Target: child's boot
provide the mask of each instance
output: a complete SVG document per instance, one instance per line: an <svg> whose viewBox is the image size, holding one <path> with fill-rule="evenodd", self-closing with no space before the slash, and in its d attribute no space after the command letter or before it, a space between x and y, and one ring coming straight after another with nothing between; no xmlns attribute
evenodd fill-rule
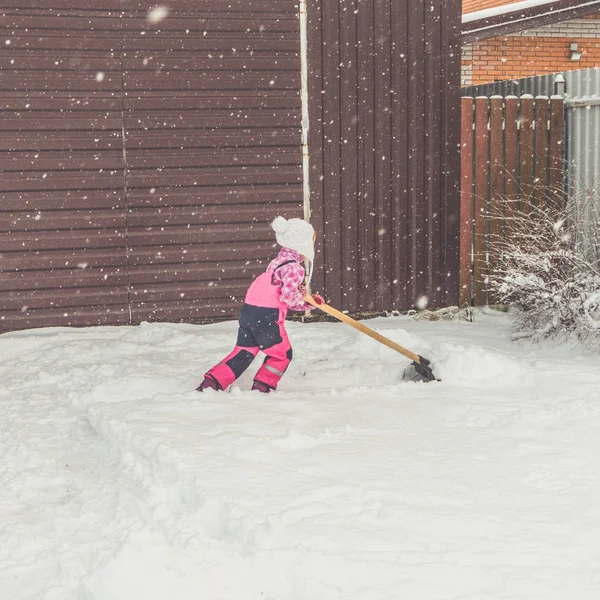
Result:
<svg viewBox="0 0 600 600"><path fill-rule="evenodd" d="M259 391L263 393L268 393L274 389L270 386L262 382L255 380L254 381L253 385L251 389L253 391Z"/></svg>
<svg viewBox="0 0 600 600"><path fill-rule="evenodd" d="M202 392L206 389L212 389L216 391L223 390L222 389L218 382L214 378L209 375L206 375L203 382L201 384L195 391Z"/></svg>

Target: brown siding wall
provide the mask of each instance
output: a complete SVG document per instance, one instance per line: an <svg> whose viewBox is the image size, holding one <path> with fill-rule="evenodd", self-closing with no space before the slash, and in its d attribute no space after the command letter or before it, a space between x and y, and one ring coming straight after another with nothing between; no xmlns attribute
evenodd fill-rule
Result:
<svg viewBox="0 0 600 600"><path fill-rule="evenodd" d="M84 0L0 0L4 38L0 87L0 330L53 325L81 325L224 317L234 314L248 281L273 252L268 222L276 215L302 216L300 70L300 37L296 3L292 0L172 0L167 18L154 24L147 19L149 2L137 0L101 0L92 11Z"/></svg>
<svg viewBox="0 0 600 600"><path fill-rule="evenodd" d="M181 0L169 3L169 17L154 25L146 20L147 1L138 3L142 11L129 11L124 19L124 119L128 165L127 190L132 320L180 320L233 316L238 310L249 281L271 255L273 235L267 224L277 215L302 216L300 41L298 10L294 0L264 1Z"/></svg>
<svg viewBox="0 0 600 600"><path fill-rule="evenodd" d="M324 289L331 303L348 310L409 309L419 297L427 296L430 304L439 306L457 302L458 286L460 95L460 1L438 0L426 3L404 0L316 0L308 3L309 30L310 178L312 220L321 235L314 289Z"/></svg>
<svg viewBox="0 0 600 600"><path fill-rule="evenodd" d="M126 265L126 225L122 140L119 14L106 11L60 11L42 10L42 2L2 2L2 45L0 94L0 329L13 329L51 324L125 323L129 321Z"/></svg>
<svg viewBox="0 0 600 600"><path fill-rule="evenodd" d="M100 0L91 11L88 0L0 0L5 41L0 89L3 112L0 123L0 329L232 317L248 282L274 252L268 222L276 215L302 216L300 69L300 30L296 0L171 0L167 19L150 24L146 0ZM458 290L458 187L460 0L432 0L427 4L405 0L309 0L310 176L312 219L320 235L314 289L324 290L332 304L350 310L409 308L422 295L434 306L456 302Z"/></svg>

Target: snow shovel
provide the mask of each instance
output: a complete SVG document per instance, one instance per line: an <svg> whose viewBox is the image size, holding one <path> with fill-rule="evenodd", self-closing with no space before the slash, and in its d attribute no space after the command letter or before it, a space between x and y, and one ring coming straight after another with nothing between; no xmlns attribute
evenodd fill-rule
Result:
<svg viewBox="0 0 600 600"><path fill-rule="evenodd" d="M305 300L310 304L332 316L339 320L344 322L368 336L396 351L413 361L409 366L405 368L403 375L403 379L416 382L423 382L440 381L434 375L430 366L430 361L419 355L414 353L353 319L344 313L324 303L319 305L310 295L306 295Z"/></svg>

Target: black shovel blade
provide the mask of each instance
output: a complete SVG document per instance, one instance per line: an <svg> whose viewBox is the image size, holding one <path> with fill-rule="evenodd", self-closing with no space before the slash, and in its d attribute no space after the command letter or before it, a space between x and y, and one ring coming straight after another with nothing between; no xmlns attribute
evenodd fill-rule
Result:
<svg viewBox="0 0 600 600"><path fill-rule="evenodd" d="M415 360L404 370L403 379L408 381L419 382L425 382L440 381L434 375L430 366L430 361L424 358L419 355L419 364Z"/></svg>

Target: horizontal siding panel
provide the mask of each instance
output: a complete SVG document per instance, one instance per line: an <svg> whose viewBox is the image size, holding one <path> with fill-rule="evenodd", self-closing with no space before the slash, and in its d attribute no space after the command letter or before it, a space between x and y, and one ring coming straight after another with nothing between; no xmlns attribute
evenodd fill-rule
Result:
<svg viewBox="0 0 600 600"><path fill-rule="evenodd" d="M0 56L0 67L3 72L10 72L35 74L42 71L46 73L51 72L57 74L72 72L80 72L91 71L95 74L99 72L112 72L120 77L121 69L121 62L120 58L95 57L91 56L73 57L67 54L60 56L55 53L32 53L24 52L12 57L6 56Z"/></svg>
<svg viewBox="0 0 600 600"><path fill-rule="evenodd" d="M26 33L11 33L4 33L5 39L10 39L10 50L15 51L30 51L37 52L44 51L48 52L55 51L81 52L110 53L109 58L120 50L121 38L117 35L105 38L101 38L90 35L73 36L58 32L51 35L43 31L30 31Z"/></svg>
<svg viewBox="0 0 600 600"><path fill-rule="evenodd" d="M52 11L28 11L26 15L21 10L12 12L10 18L6 12L0 19L0 27L12 30L24 30L30 35L52 30L64 36L67 30L71 35L76 34L88 36L93 31L93 37L98 37L104 34L113 35L118 26L117 14L110 16L103 11L99 13L90 12L87 16L80 16L71 11L56 14ZM27 7L26 0L23 4Z"/></svg>
<svg viewBox="0 0 600 600"><path fill-rule="evenodd" d="M126 229L125 216L122 211L88 211L76 210L74 211L40 211L24 213L10 213L0 212L0 232L11 232L15 233L24 232L61 231L111 229Z"/></svg>
<svg viewBox="0 0 600 600"><path fill-rule="evenodd" d="M154 322L207 322L230 319L239 313L240 305L239 301L233 301L227 298L216 300L204 301L193 303L181 301L166 303L145 303L141 305L132 302L131 309L132 321L137 324L143 321Z"/></svg>
<svg viewBox="0 0 600 600"><path fill-rule="evenodd" d="M52 326L57 327L80 327L94 325L124 325L129 323L129 305L119 305L107 307L102 305L92 305L84 308L53 309L49 308L37 310L28 310L16 312L0 312L0 330L8 331Z"/></svg>
<svg viewBox="0 0 600 600"><path fill-rule="evenodd" d="M87 269L44 271L10 272L0 273L0 280L4 292L23 291L44 289L49 290L79 288L103 288L115 290L120 287L126 290L127 282L127 274L126 269L116 268L103 268L97 269Z"/></svg>
<svg viewBox="0 0 600 600"><path fill-rule="evenodd" d="M264 242L273 237L264 227L256 228L249 226L244 227L221 225L213 225L201 227L164 227L162 232L153 227L150 231L144 230L131 229L129 233L129 240L132 247L153 246L158 249L173 244L187 244L210 243L218 241L231 243L253 241Z"/></svg>
<svg viewBox="0 0 600 600"><path fill-rule="evenodd" d="M144 207L199 207L215 205L223 206L228 212L234 209L229 206L241 203L264 205L276 204L281 206L283 211L286 204L297 205L298 199L302 194L302 187L300 183L293 185L258 185L250 187L230 186L224 189L216 188L187 188L133 189L128 191L128 202L129 208Z"/></svg>
<svg viewBox="0 0 600 600"><path fill-rule="evenodd" d="M102 115L76 114L64 112L60 114L40 114L34 115L27 113L14 113L10 115L3 114L0 118L0 131L7 132L32 131L77 131L102 130L121 131L122 127L122 116L116 112Z"/></svg>
<svg viewBox="0 0 600 600"><path fill-rule="evenodd" d="M127 137L127 146L129 150L135 150L140 148L157 149L179 148L183 150L198 148L220 148L227 147L231 148L265 146L299 146L301 142L301 132L299 126L297 130L291 128L271 129L236 129L193 131L171 131L166 136L164 131L132 132Z"/></svg>
<svg viewBox="0 0 600 600"><path fill-rule="evenodd" d="M169 282L162 285L154 285L132 286L131 295L132 304L149 302L156 303L176 302L181 300L189 302L201 300L229 298L233 301L242 302L248 286L242 282L232 283L222 283L217 280L206 283L188 283L178 282L177 286Z"/></svg>
<svg viewBox="0 0 600 600"><path fill-rule="evenodd" d="M137 247L131 250L129 261L133 271L137 266L163 265L179 265L201 263L209 267L208 263L220 264L231 260L266 261L274 252L276 246L272 240L247 242L240 241L233 245L228 242L218 241L210 244L198 245L174 245L161 248Z"/></svg>
<svg viewBox="0 0 600 600"><path fill-rule="evenodd" d="M240 35L226 35L216 32L206 35L188 36L174 40L168 40L169 53L173 55L179 52L188 54L217 52L232 55L248 54L250 57L256 53L289 52L299 52L299 42L295 40L293 35L286 33L285 38L267 39L255 35L253 40ZM124 51L128 53L135 51L156 52L158 47L164 48L167 44L165 37L155 38L140 36L141 37L125 38L124 45Z"/></svg>
<svg viewBox="0 0 600 600"><path fill-rule="evenodd" d="M7 152L2 158L2 171L16 170L25 171L77 171L93 169L110 169L114 170L123 168L123 151L118 149L113 151L97 152L79 152L75 153L53 152Z"/></svg>
<svg viewBox="0 0 600 600"><path fill-rule="evenodd" d="M216 128L224 125L227 129L255 127L270 127L274 128L287 127L292 127L297 130L297 123L291 121L289 111L284 109L280 110L272 109L268 111L263 110L231 111L223 111L213 110L209 112L201 111L187 111L182 113L169 115L152 114L146 113L142 114L126 115L125 124L128 131L142 130L146 131L159 129L168 131L181 130L202 130L206 128Z"/></svg>
<svg viewBox="0 0 600 600"><path fill-rule="evenodd" d="M201 57L194 57L182 56L177 58L161 57L148 57L147 53L134 53L133 57L128 55L123 61L123 68L130 73L135 71L150 72L164 71L173 72L213 72L225 71L232 73L244 74L249 71L256 72L276 72L291 71L297 73L300 68L300 57L293 54L284 53L280 56L266 57L225 57L221 56ZM0 60L0 65L4 64Z"/></svg>
<svg viewBox="0 0 600 600"><path fill-rule="evenodd" d="M99 209L103 210L110 209L116 211L120 210L124 215L124 189L115 190L67 190L17 191L0 193L0 206L7 211L41 211L78 209L82 210Z"/></svg>
<svg viewBox="0 0 600 600"><path fill-rule="evenodd" d="M130 270L130 280L132 287L150 284L167 283L194 282L200 286L203 282L208 282L234 280L245 280L249 283L256 273L263 266L264 256L260 259L228 261L223 261L213 264L190 264L172 265L167 268L161 268L155 265L137 267Z"/></svg>
<svg viewBox="0 0 600 600"><path fill-rule="evenodd" d="M280 206L282 210L287 210L286 204L297 204L302 188L300 184L292 185L255 186L249 187L205 188L201 189L191 188L157 188L129 190L128 196L130 208L143 207L167 207L190 206L199 208L212 205L227 205L231 211L231 205L243 204L275 204ZM123 206L122 190L64 191L25 192L7 192L0 194L0 203L6 211L42 211L79 209L84 210L97 209L102 210L111 209L118 212Z"/></svg>
<svg viewBox="0 0 600 600"><path fill-rule="evenodd" d="M96 93L94 92L115 93L120 93L122 85L121 74L112 72L102 72L101 76L96 72L62 71L53 72L41 71L7 71L0 80L0 92L20 89L26 92L71 91Z"/></svg>
<svg viewBox="0 0 600 600"><path fill-rule="evenodd" d="M123 174L121 170L110 172L85 172L79 171L75 174L67 174L63 172L51 172L43 173L22 171L3 173L0 179L0 192L28 191L37 190L67 190L122 189L123 183Z"/></svg>
<svg viewBox="0 0 600 600"><path fill-rule="evenodd" d="M4 307L7 311L13 310L23 312L34 309L43 309L48 307L57 308L89 307L91 305L113 306L115 305L123 307L127 305L129 298L127 287L106 289L99 288L83 289L63 289L37 290L29 290L9 293L3 301Z"/></svg>
<svg viewBox="0 0 600 600"><path fill-rule="evenodd" d="M230 209L225 212L221 207L205 207L154 209L133 209L128 217L128 225L131 231L142 227L146 228L158 226L182 226L191 227L201 225L208 225L217 223L224 224L249 224L259 220L264 223L265 219L273 220L283 210L283 206L275 205L258 206L231 205Z"/></svg>
<svg viewBox="0 0 600 600"><path fill-rule="evenodd" d="M139 90L153 90L160 91L169 90L173 92L199 88L206 91L217 90L232 91L252 89L261 90L300 90L300 83L299 78L292 75L267 73L247 73L242 77L233 77L225 73L217 73L201 71L195 72L193 76L189 74L176 72L162 72L151 74L134 71L129 73L123 88L130 94L135 93Z"/></svg>
<svg viewBox="0 0 600 600"><path fill-rule="evenodd" d="M12 132L2 131L0 137L0 151L39 151L48 150L52 151L71 150L108 150L117 149L122 152L123 144L120 131L96 130L92 132L88 131L54 131L51 135L46 131Z"/></svg>
<svg viewBox="0 0 600 600"><path fill-rule="evenodd" d="M252 16L258 13L265 13L266 18L274 13L287 12L293 12L297 9L295 0L229 0L225 2L221 0L175 0L168 3L171 15L187 14L196 17L209 13L219 13L230 14L234 12ZM131 11L139 11L146 15L149 4L146 0L122 0L124 8Z"/></svg>
<svg viewBox="0 0 600 600"><path fill-rule="evenodd" d="M204 13L200 18L190 19L184 16L179 17L176 13L172 13L158 24L151 23L147 18L136 18L130 17L123 19L122 25L127 39L131 41L135 32L143 32L148 37L161 39L174 33L192 36L199 33L204 37L205 32L231 33L243 35L244 42L257 36L267 38L275 34L294 33L298 27L298 21L293 13L279 12L281 13L272 12L259 18L249 18L249 13L241 14L236 18L232 10L218 14Z"/></svg>
<svg viewBox="0 0 600 600"><path fill-rule="evenodd" d="M120 247L112 250L102 249L93 249L58 251L51 251L47 250L36 252L6 253L2 258L2 272L16 271L22 273L29 271L51 271L63 269L87 269L117 267L127 267L127 256Z"/></svg>
<svg viewBox="0 0 600 600"><path fill-rule="evenodd" d="M0 0L0 9L6 9L7 14L11 11L21 14L25 11L32 12L36 9L43 9L44 13L69 9L73 11L83 11L87 13L113 11L120 12L124 10L131 11L136 11L146 14L151 3L146 0L103 0L93 3L88 0L51 0L51 6L49 6L50 0ZM270 15L273 11L273 0L229 0L225 3L221 0L176 0L169 3L170 12L177 14L185 12L195 15L200 11L209 12L228 12L232 11L255 14L261 11ZM291 12L295 11L295 0L277 0L278 10Z"/></svg>
<svg viewBox="0 0 600 600"><path fill-rule="evenodd" d="M72 250L79 249L84 250L94 248L126 248L126 234L124 230L111 232L103 230L73 231L68 236L62 231L48 232L12 233L8 236L0 236L0 252L56 250Z"/></svg>
<svg viewBox="0 0 600 600"><path fill-rule="evenodd" d="M126 94L124 98L124 106L127 111L153 111L159 106L164 110L178 111L183 110L196 110L200 108L206 111L217 110L252 109L258 108L265 109L273 109L284 108L290 110L301 110L301 98L295 90L280 90L276 92L272 90L239 90L234 96L213 91L181 91L175 96L155 91L142 91L134 95Z"/></svg>
<svg viewBox="0 0 600 600"><path fill-rule="evenodd" d="M59 92L49 96L42 92L25 93L5 90L0 96L0 106L4 110L35 114L39 111L57 111L82 112L87 113L91 111L106 112L116 111L120 113L122 106L122 99L109 93L96 93L92 96L84 92Z"/></svg>
<svg viewBox="0 0 600 600"><path fill-rule="evenodd" d="M255 148L248 150L236 148L216 148L209 152L205 151L188 152L164 150L139 150L128 160L130 169L145 169L152 168L157 169L203 167L224 167L232 164L241 167L257 165L269 166L282 165L298 165L301 160L301 150L297 147L277 148Z"/></svg>
<svg viewBox="0 0 600 600"><path fill-rule="evenodd" d="M153 169L144 171L135 169L128 178L128 182L131 188L141 187L146 188L154 188L164 186L177 186L181 187L190 186L220 186L261 184L267 179L274 183L300 183L302 179L302 172L300 164L295 168L286 165L266 173L264 169L247 167L246 171L235 167L222 167L218 169L197 169L190 173L186 169L178 172L169 171L165 173L158 173Z"/></svg>
<svg viewBox="0 0 600 600"><path fill-rule="evenodd" d="M92 12L94 8L91 4L90 0L52 0L51 6L49 6L49 0L0 0L0 8L5 9L8 14L16 13L21 14L25 13L32 14L39 14L39 9L44 9L45 15L48 11L55 12L66 9ZM101 5L96 8L96 11L105 13L107 11L120 9L130 0L102 0Z"/></svg>

